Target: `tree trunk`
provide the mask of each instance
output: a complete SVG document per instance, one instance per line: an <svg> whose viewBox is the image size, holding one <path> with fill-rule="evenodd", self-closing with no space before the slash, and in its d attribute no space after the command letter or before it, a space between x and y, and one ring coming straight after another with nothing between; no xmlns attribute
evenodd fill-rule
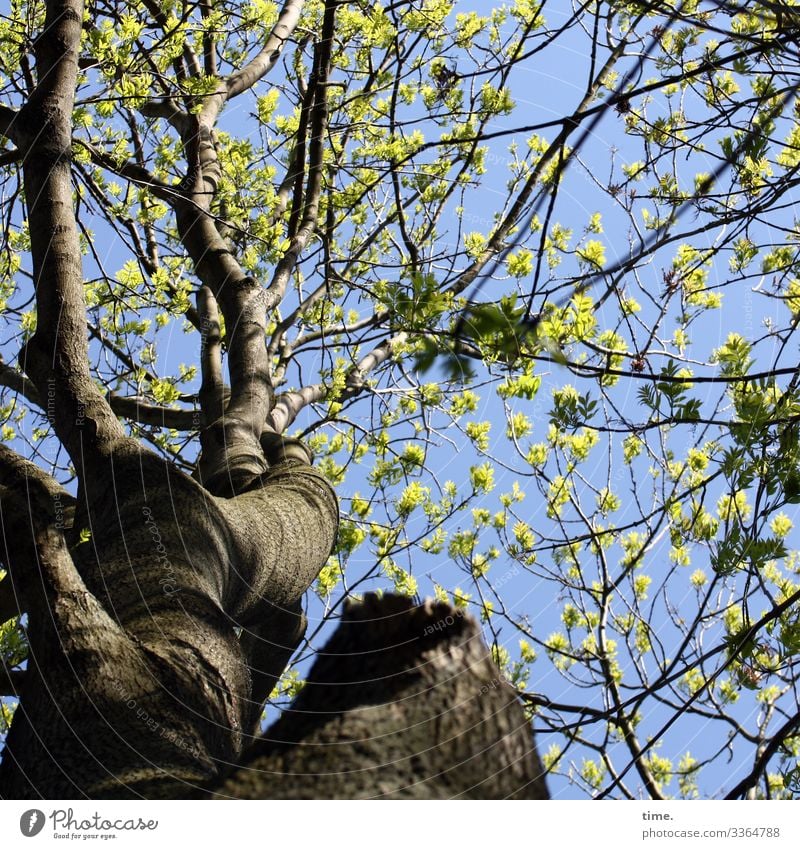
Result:
<svg viewBox="0 0 800 849"><path fill-rule="evenodd" d="M17 567L26 553L28 574L39 566L38 600L26 589L31 608L52 613L31 618L29 668L0 768L0 795L4 798L179 798L201 784L224 796L247 798L382 797L547 798L542 773L520 703L491 660L476 623L445 604L414 605L403 597L368 598L363 605L352 605L313 668L310 681L293 706L245 756L265 698L305 629L297 612L300 596L328 554L336 524L336 503L328 487L310 467L294 460L275 464L255 489L234 499L218 499L153 455L132 449L114 456L107 479L82 493L93 507L77 511L70 550L51 525L26 547L20 521L16 547L6 553ZM93 534L87 542L74 544L85 521ZM218 784L227 764L243 764Z"/></svg>
<svg viewBox="0 0 800 849"><path fill-rule="evenodd" d="M262 705L302 634L297 613L301 598L328 556L337 528L337 501L327 482L308 465L296 460L274 463L249 491L230 499L216 498L191 479L131 441L112 454L105 477L82 488L74 524L66 537L49 523L26 542L24 506L18 512L5 558L14 576L23 575L25 607L31 613L29 669L0 766L0 793L5 797L172 797L186 794L188 786L214 778L222 764L235 763L255 729ZM8 498L3 499L4 520L14 519ZM90 540L79 543L82 528L89 528Z"/></svg>
<svg viewBox="0 0 800 849"><path fill-rule="evenodd" d="M363 604L350 603L340 626L319 655L308 682L292 706L247 753L240 765L214 791L221 796L237 798L417 798L422 799L485 798L548 799L543 771L533 743L530 724L515 693L491 659L476 621L445 604L428 602L418 606L403 596L367 596Z"/></svg>

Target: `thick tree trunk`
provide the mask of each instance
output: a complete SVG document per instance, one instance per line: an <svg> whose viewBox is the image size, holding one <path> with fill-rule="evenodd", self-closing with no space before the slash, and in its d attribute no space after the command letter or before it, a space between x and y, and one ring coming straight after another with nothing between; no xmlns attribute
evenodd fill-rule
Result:
<svg viewBox="0 0 800 849"><path fill-rule="evenodd" d="M47 522L26 544L25 507L14 518L7 496L3 501L4 522L13 521L16 543L4 553L17 583L24 588L25 607L31 612L29 669L0 767L0 795L7 798L50 797L181 796L237 760L254 729L263 702L301 635L299 601L330 552L337 525L337 501L327 482L308 465L293 459L275 464L249 491L231 499L215 498L194 481L131 441L121 444L109 460L106 476L82 486L74 526L66 536ZM80 544L79 533L88 527L91 539Z"/></svg>
<svg viewBox="0 0 800 849"><path fill-rule="evenodd" d="M475 621L445 604L428 602L419 607L399 596L367 596L363 604L350 604L340 626L318 657L307 684L293 705L245 756L242 763L213 793L226 798L480 798L548 799L543 771L534 747L530 725L516 696L491 659Z"/></svg>

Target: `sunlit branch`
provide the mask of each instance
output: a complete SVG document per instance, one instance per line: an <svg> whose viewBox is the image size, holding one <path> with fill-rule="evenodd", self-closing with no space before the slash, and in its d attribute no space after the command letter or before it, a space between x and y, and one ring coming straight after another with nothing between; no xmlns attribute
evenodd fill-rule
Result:
<svg viewBox="0 0 800 849"><path fill-rule="evenodd" d="M322 384L314 384L295 391L284 393L278 396L267 423L279 434L291 425L302 410L311 404L320 402L328 398L328 389ZM340 401L348 400L363 391L366 385L366 377L381 365L392 355L394 348L407 340L407 333L398 333L377 347L358 362L347 374L344 392L335 400Z"/></svg>
<svg viewBox="0 0 800 849"><path fill-rule="evenodd" d="M33 134L25 134L18 141L24 150L23 173L28 204L30 237L37 310L37 329L21 352L21 365L37 385L40 396L52 385L54 396L54 428L75 464L92 461L94 449L103 450L125 434L91 377L88 364L82 261L74 212L69 158L72 134L71 119L77 75L77 52L80 38L83 4L78 0L51 0L47 5L44 28L36 43L38 86L20 112L20 126L37 128Z"/></svg>
<svg viewBox="0 0 800 849"><path fill-rule="evenodd" d="M207 422L214 422L223 415L225 406L225 388L222 371L221 336L217 304L213 294L207 286L202 286L197 294L198 310L201 321L201 349L200 353L202 382L199 394L200 404Z"/></svg>
<svg viewBox="0 0 800 849"><path fill-rule="evenodd" d="M227 80L227 99L231 99L251 87L274 67L280 57L285 45L297 26L304 4L304 0L287 0L279 15L278 19L261 51L246 65Z"/></svg>
<svg viewBox="0 0 800 849"><path fill-rule="evenodd" d="M321 384L313 384L298 390L285 393L277 396L272 410L267 419L267 426L277 433L281 433L292 424L301 411L309 405L323 401L327 396L327 388Z"/></svg>
<svg viewBox="0 0 800 849"><path fill-rule="evenodd" d="M359 361L347 376L346 385L349 389L361 389L367 376L391 357L396 347L403 344L408 338L408 333L400 332L388 339Z"/></svg>

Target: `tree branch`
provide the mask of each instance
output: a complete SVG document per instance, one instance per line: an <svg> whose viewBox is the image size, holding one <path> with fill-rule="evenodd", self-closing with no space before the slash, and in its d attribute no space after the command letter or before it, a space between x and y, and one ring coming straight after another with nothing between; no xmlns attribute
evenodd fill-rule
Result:
<svg viewBox="0 0 800 849"><path fill-rule="evenodd" d="M291 608L285 608L266 602L257 622L243 629L241 640L249 668L252 685L251 692L252 710L250 722L253 732L257 731L264 705L305 634L308 624L299 601Z"/></svg>
<svg viewBox="0 0 800 849"><path fill-rule="evenodd" d="M21 611L19 602L9 575L7 574L5 578L0 582L0 625L19 615Z"/></svg>
<svg viewBox="0 0 800 849"><path fill-rule="evenodd" d="M17 162L21 159L22 155L21 151L14 149L0 154L0 166L3 166Z"/></svg>
<svg viewBox="0 0 800 849"><path fill-rule="evenodd" d="M203 37L203 49L204 71L205 74L212 77L217 75L217 71L216 50L213 36L208 32L204 32ZM213 3L209 0L200 0L200 7L202 19L205 21L211 14L213 10Z"/></svg>
<svg viewBox="0 0 800 849"><path fill-rule="evenodd" d="M59 593L85 592L85 586L73 562L64 537L64 529L71 525L76 500L48 474L4 445L0 445L0 535L3 547L0 556L10 572L11 581L7 578L1 583L14 585L4 593L13 595L14 607L35 615L40 626L45 627L50 617L50 604Z"/></svg>
<svg viewBox="0 0 800 849"><path fill-rule="evenodd" d="M408 337L407 332L399 332L379 345L356 364L347 377L346 386L351 390L361 389L367 375L384 363L392 354L395 347L404 343Z"/></svg>
<svg viewBox="0 0 800 849"><path fill-rule="evenodd" d="M750 773L741 781L725 796L726 801L745 797L748 791L755 786L763 775L771 759L786 740L793 735L800 725L800 710L790 717L772 737L764 749L757 758Z"/></svg>
<svg viewBox="0 0 800 849"><path fill-rule="evenodd" d="M181 136L186 132L188 121L188 115L178 104L175 100L170 97L164 97L157 100L151 100L144 104L139 108L139 112L145 117L150 118L160 118L166 120Z"/></svg>
<svg viewBox="0 0 800 849"><path fill-rule="evenodd" d="M0 666L0 696L9 697L18 697L26 677L26 672L22 670L9 670L4 666Z"/></svg>
<svg viewBox="0 0 800 849"><path fill-rule="evenodd" d="M267 418L267 425L277 433L282 433L291 425L302 410L311 404L323 401L328 393L325 386L321 384L314 384L298 390L285 393L277 396L272 410Z"/></svg>
<svg viewBox="0 0 800 849"><path fill-rule="evenodd" d="M250 62L237 72L229 77L227 81L227 99L231 99L241 93L251 88L256 82L264 77L276 64L288 40L294 31L299 21L304 4L304 0L287 0L263 48Z"/></svg>
<svg viewBox="0 0 800 849"><path fill-rule="evenodd" d="M22 372L15 369L3 361L2 357L0 357L0 385L4 386L11 389L24 397L30 403L44 410L44 405L35 384Z"/></svg>
<svg viewBox="0 0 800 849"><path fill-rule="evenodd" d="M705 693L740 654L743 648L750 643L769 622L773 621L800 601L800 589L791 594L743 631L738 634L734 644L725 641L701 655L692 664L674 671L679 655L669 664L656 681L651 683L648 690L653 692L658 688L678 679L690 669L697 666L711 658L724 652L728 655L725 660L690 696L683 707L683 711L677 713L668 720L655 735L649 735L648 741L641 749L642 756L656 746L661 738L678 719ZM631 761L610 785L604 789L597 799L605 798L624 777L633 765ZM640 705L645 695L641 693L621 703L621 708L627 708L638 703Z"/></svg>
<svg viewBox="0 0 800 849"><path fill-rule="evenodd" d="M324 138L328 124L327 91L331 62L336 10L339 0L326 0L321 39L315 47L314 68L310 87L313 91L314 99L311 122L311 134L309 150L309 172L305 195L302 219L296 232L290 233L291 243L278 264L270 284L267 289L267 310L273 309L283 298L291 274L305 248L316 230L323 177Z"/></svg>
<svg viewBox="0 0 800 849"><path fill-rule="evenodd" d="M167 101L150 104L143 113L168 118L178 129L186 151L188 171L181 189L186 201L173 204L180 237L194 263L197 274L219 304L226 323L230 393L223 420L221 415L201 432L203 478L207 486L215 486L214 481L248 480L266 469L258 440L271 407L272 392L269 374L269 360L264 342L268 299L260 283L245 273L217 228L209 209L221 176L213 130L220 111L226 101L253 85L277 60L283 46L297 24L303 3L294 1L286 3L265 46L245 68L219 84L215 92L202 98L202 107L197 115L187 115ZM325 38L316 65L323 92L330 58L335 3L331 2L326 14ZM314 216L320 191L311 190L308 212ZM321 178L313 167L308 178L313 188ZM319 125L318 158L321 167L323 130ZM317 122L327 123L324 105L317 112ZM324 59L324 72L319 70Z"/></svg>
<svg viewBox="0 0 800 849"><path fill-rule="evenodd" d="M0 486L4 487L19 497L25 498L28 508L48 520L55 518L57 501L63 509L75 505L75 498L52 477L35 464L21 456L4 444L0 444Z"/></svg>
<svg viewBox="0 0 800 849"><path fill-rule="evenodd" d="M138 396L122 396L110 391L107 396L111 409L119 416L144 425L167 428L182 431L198 430L202 424L200 410L173 409L156 404Z"/></svg>
<svg viewBox="0 0 800 849"><path fill-rule="evenodd" d="M213 480L245 479L264 472L265 466L258 440L270 408L272 390L268 372L269 364L265 343L266 317L264 290L254 277L246 275L208 214L199 210L178 207L176 217L181 239L194 263L197 274L219 303L225 321L231 393L225 417L211 423L200 433L205 472L209 477L203 477L206 486L213 486Z"/></svg>
<svg viewBox="0 0 800 849"><path fill-rule="evenodd" d="M200 405L207 422L214 422L223 415L229 391L224 383L222 372L221 335L217 302L209 287L201 286L197 295L197 309L201 319L201 350L200 354L202 382L199 394Z"/></svg>
<svg viewBox="0 0 800 849"><path fill-rule="evenodd" d="M20 354L22 368L36 384L40 397L53 395L54 405L53 427L77 468L83 468L99 453L107 452L115 441L124 438L124 430L92 379L89 369L85 302L83 292L82 260L74 213L71 174L72 116L77 75L83 4L80 0L47 0L44 28L35 43L38 82L35 90L18 114L18 145L24 152L23 169L37 310L37 329Z"/></svg>
<svg viewBox="0 0 800 849"><path fill-rule="evenodd" d="M78 139L75 142L88 152L91 160L97 165L138 185L148 188L153 194L172 206L177 202L185 200L176 187L172 186L158 179L148 170L133 160L119 161L84 140Z"/></svg>
<svg viewBox="0 0 800 849"><path fill-rule="evenodd" d="M267 426L281 434L291 425L302 410L311 404L325 400L328 394L327 388L322 384L314 384L277 396L273 409L267 419ZM367 375L376 369L390 357L395 346L402 344L407 338L407 333L401 332L382 343L353 366L347 376L345 390L337 400L341 401L348 400L363 391Z"/></svg>
<svg viewBox="0 0 800 849"><path fill-rule="evenodd" d="M497 258L508 235L518 222L531 198L533 191L540 183L542 176L556 156L561 154L569 137L579 125L578 119L584 110L590 106L609 74L628 46L628 40L623 37L611 52L600 71L596 73L593 81L578 106L571 115L561 120L561 129L533 168L507 214L491 235L484 250L457 278L447 289L454 293L461 293L474 281L490 262L498 262ZM619 87L624 90L629 81L630 73L624 77ZM568 156L561 163L559 171L563 170L569 160ZM642 12L636 21L643 19L647 12ZM601 112L595 118L595 122L606 113ZM590 133L593 124L583 134Z"/></svg>
<svg viewBox="0 0 800 849"><path fill-rule="evenodd" d="M17 111L5 105L0 104L0 135L4 136L12 141L16 142L16 122L19 116Z"/></svg>

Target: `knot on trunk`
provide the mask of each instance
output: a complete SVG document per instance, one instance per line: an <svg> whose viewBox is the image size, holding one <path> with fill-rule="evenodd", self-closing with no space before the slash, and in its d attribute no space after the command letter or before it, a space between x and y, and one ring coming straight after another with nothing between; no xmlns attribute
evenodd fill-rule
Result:
<svg viewBox="0 0 800 849"><path fill-rule="evenodd" d="M248 423L229 417L222 417L201 432L201 441L202 451L197 466L197 476L208 492L221 497L232 497L246 490L253 481L267 470L268 465L259 442Z"/></svg>
<svg viewBox="0 0 800 849"><path fill-rule="evenodd" d="M271 466L290 460L296 460L309 465L313 463L314 455L310 448L299 439L282 435L266 429L261 432L260 443L266 459Z"/></svg>

